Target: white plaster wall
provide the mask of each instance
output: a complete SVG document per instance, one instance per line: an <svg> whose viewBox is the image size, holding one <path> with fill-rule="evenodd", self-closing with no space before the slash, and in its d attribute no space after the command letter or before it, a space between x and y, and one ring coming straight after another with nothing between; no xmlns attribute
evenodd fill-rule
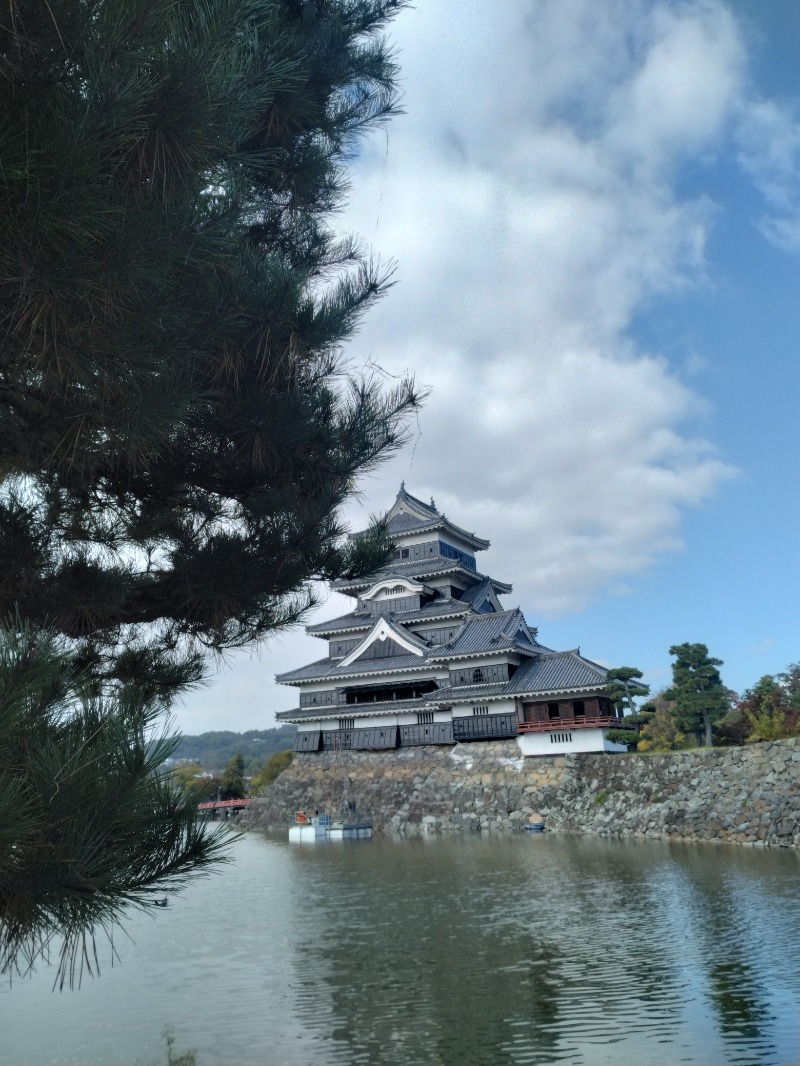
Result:
<svg viewBox="0 0 800 1066"><path fill-rule="evenodd" d="M385 715L374 715L361 717L355 716L355 728L359 729L364 728L370 728L383 727L395 725L402 721L403 718L410 717L407 715ZM341 717L347 716L344 712ZM411 717L416 721L415 715Z"/></svg>
<svg viewBox="0 0 800 1066"><path fill-rule="evenodd" d="M492 701L484 700L477 696L468 704L458 705L454 705L452 712L453 717L469 717L473 716L473 707L483 705L488 707L488 715L514 712L514 700L496 700Z"/></svg>
<svg viewBox="0 0 800 1066"><path fill-rule="evenodd" d="M551 732L535 732L519 734L517 742L524 756L555 755L580 752L625 752L628 748L624 745L614 744L606 740L605 735L607 731L600 728L585 728L570 730L566 727L552 732L571 732L572 742L551 742Z"/></svg>

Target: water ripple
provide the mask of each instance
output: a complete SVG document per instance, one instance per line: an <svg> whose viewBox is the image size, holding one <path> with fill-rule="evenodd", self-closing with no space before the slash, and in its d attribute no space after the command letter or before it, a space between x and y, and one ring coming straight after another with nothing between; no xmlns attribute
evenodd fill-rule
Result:
<svg viewBox="0 0 800 1066"><path fill-rule="evenodd" d="M152 920L140 917L131 923L132 943L120 946L123 963L77 992L51 997L47 973L5 992L1 1066L154 1062L161 1053L161 1027L173 1025L181 1047L199 1047L199 1066L410 1066L486 1066L722 1064L782 1066L798 1061L800 982L796 960L800 934L800 857L793 853L682 845L521 836L290 848L285 841L252 835L237 843L237 862L221 875L191 886L184 898Z"/></svg>

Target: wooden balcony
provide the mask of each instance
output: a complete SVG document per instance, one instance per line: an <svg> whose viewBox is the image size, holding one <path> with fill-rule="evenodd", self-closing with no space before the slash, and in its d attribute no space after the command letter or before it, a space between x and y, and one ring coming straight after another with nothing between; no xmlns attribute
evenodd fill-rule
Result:
<svg viewBox="0 0 800 1066"><path fill-rule="evenodd" d="M617 728L630 729L633 734L635 727L631 725L627 725L624 720L610 715L605 716L568 718L555 718L547 721L527 722L519 722L518 727L519 733L572 730L584 728Z"/></svg>

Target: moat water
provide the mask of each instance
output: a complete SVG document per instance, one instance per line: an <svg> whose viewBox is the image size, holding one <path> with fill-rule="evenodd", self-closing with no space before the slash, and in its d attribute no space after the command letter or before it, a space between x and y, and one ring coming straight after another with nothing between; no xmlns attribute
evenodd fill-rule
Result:
<svg viewBox="0 0 800 1066"><path fill-rule="evenodd" d="M45 969L0 990L0 1063L4 1065L153 1063L165 1060L162 1030L172 1027L179 1049L198 1048L198 1066L416 1066L502 1066L514 1064L674 1064L786 1066L800 1062L800 856L795 851L617 841L549 835L476 836L295 846L282 839L249 833L233 845L234 861L219 874L194 883L166 909L134 917L112 949L100 946L103 974L75 991L51 992L53 972Z"/></svg>

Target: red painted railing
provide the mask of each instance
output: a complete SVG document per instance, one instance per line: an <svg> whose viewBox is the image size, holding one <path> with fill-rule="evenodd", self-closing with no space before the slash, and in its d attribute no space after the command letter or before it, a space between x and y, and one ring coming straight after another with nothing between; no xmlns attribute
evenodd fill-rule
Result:
<svg viewBox="0 0 800 1066"><path fill-rule="evenodd" d="M223 809L242 808L248 806L252 803L252 799L247 798L235 799L220 801L211 801L198 804L198 810L210 810Z"/></svg>
<svg viewBox="0 0 800 1066"><path fill-rule="evenodd" d="M559 731L593 727L614 728L630 728L633 734L633 727L625 725L624 720L611 716L586 717L572 719L552 719L540 722L520 722L517 727L520 733L530 732Z"/></svg>

